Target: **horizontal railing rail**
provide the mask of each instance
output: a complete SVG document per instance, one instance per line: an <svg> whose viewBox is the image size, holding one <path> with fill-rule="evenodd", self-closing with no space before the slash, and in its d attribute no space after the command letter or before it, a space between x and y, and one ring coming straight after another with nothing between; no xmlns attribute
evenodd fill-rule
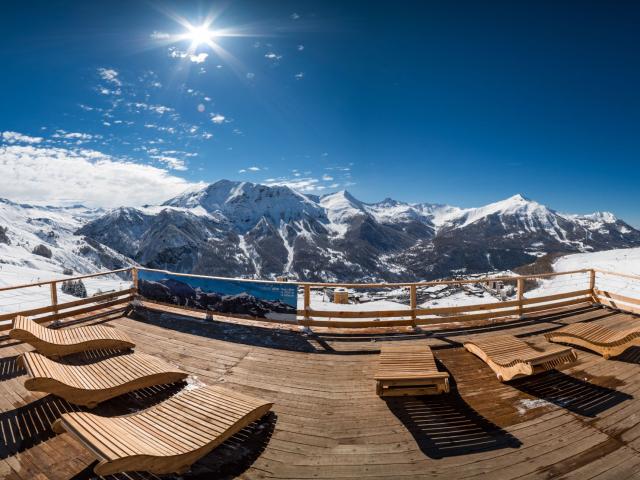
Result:
<svg viewBox="0 0 640 480"><path fill-rule="evenodd" d="M421 326L447 323L516 318L529 314L585 304L597 304L634 313L640 313L640 275L615 272L594 268L541 274L452 279L420 282L364 283L290 282L299 289L300 297L296 323L303 326L351 328ZM8 294L31 288L50 286L49 301L44 304L0 313L0 330L10 329L10 320L19 315L31 316L43 322L129 303L138 295L138 271L145 271L165 273L173 276L282 285L279 281L221 277L180 273L141 267L129 267L109 271L0 287L0 293ZM468 298L465 304L437 305L435 301L418 303L418 297L433 287L458 288L462 294L465 288L476 285L488 286L500 282L513 286L513 293L500 300L473 303ZM312 301L312 292L316 290L334 290L339 288L353 291L366 290L373 292L392 289L403 292L407 305L384 309L365 303L344 307L340 304ZM58 288L65 281L86 280L101 276L131 274L130 286L115 291L99 292L93 296L76 300L58 301ZM553 279L562 279L555 282L563 289L546 291L543 287Z"/></svg>

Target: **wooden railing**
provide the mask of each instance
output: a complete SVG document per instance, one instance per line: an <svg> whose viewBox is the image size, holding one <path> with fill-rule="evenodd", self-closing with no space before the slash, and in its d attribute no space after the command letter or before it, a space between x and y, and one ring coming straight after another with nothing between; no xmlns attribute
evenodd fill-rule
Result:
<svg viewBox="0 0 640 480"><path fill-rule="evenodd" d="M136 275L134 267L84 275L74 276L65 278L39 281L25 284L6 286L0 286L0 294L10 295L17 291L21 291L37 288L49 288L49 302L44 302L33 299L33 303L47 303L45 304L9 312L0 312L0 331L10 329L14 318L19 315L28 316L41 323L57 320L68 317L85 314L98 310L107 309L111 307L124 306L132 301L136 292L135 279ZM126 273L131 274L134 281L130 287L118 290L90 295L86 297L59 303L58 287L67 281L85 280L103 276L121 275Z"/></svg>
<svg viewBox="0 0 640 480"><path fill-rule="evenodd" d="M412 283L378 283L374 284L354 283L345 284L300 282L303 289L303 308L298 311L298 315L302 317L299 321L300 325L342 328L358 328L431 325L441 323L465 322L523 316L527 314L588 303L595 303L594 294L596 271L591 268L571 271L522 276L508 276ZM334 309L324 310L312 308L311 295L312 289L329 289L339 287L351 289L399 288L408 290L409 308L390 310L372 310L363 305L359 309L339 310ZM494 302L442 307L433 306L421 307L417 304L418 289L441 286L485 285L494 282L512 283L515 287L515 298ZM571 276L584 275L584 285L568 291L528 298L524 296L527 283L537 282L555 277Z"/></svg>
<svg viewBox="0 0 640 480"><path fill-rule="evenodd" d="M416 327L435 324L517 318L534 313L549 311L584 304L598 304L625 311L640 314L640 276L595 269L583 269L572 271L520 276L509 276L408 283L333 283L295 282L301 292L301 307L297 312L297 324L303 326L349 328L391 327ZM49 301L45 304L9 312L0 312L0 331L11 327L11 320L18 315L31 316L41 323L112 307L125 306L132 301L137 293L138 267L129 268L59 279L39 281L26 284L0 287L0 294L37 287L49 287ZM469 285L486 285L493 282L501 282L514 286L514 293L507 298L486 303L441 306L429 304L418 304L419 294L426 289L439 286L463 288ZM312 297L313 291L318 289L331 290L340 287L353 290L405 289L408 306L389 309L368 308L366 303L342 308L336 303L314 304ZM75 300L59 302L58 287L63 281L88 279L101 276L127 274L131 276L130 287ZM544 286L551 278L572 279L558 284L565 287L560 291L545 293ZM222 278L197 275L179 274L186 277ZM269 281L260 281L266 283L277 283Z"/></svg>

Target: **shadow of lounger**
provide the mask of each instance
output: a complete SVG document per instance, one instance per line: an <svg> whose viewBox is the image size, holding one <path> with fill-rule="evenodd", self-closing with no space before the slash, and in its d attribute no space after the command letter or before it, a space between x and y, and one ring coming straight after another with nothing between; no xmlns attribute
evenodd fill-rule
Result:
<svg viewBox="0 0 640 480"><path fill-rule="evenodd" d="M390 398L386 400L389 408L411 433L422 452L431 458L437 459L454 456L507 448L519 448L522 444L517 438L485 418L467 404L457 392L453 392L447 395L435 397L402 397Z"/></svg>
<svg viewBox="0 0 640 480"><path fill-rule="evenodd" d="M600 413L634 397L632 395L609 388L593 384L573 377L558 371L548 371L532 377L513 380L510 385L532 396L540 398L577 414L588 417L595 417Z"/></svg>

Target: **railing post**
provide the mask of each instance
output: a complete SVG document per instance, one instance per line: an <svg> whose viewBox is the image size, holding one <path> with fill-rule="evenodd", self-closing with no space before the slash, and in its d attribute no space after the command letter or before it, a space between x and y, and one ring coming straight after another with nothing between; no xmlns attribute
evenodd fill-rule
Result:
<svg viewBox="0 0 640 480"><path fill-rule="evenodd" d="M138 293L138 270L136 267L132 267L132 279L134 291L134 295L137 295Z"/></svg>
<svg viewBox="0 0 640 480"><path fill-rule="evenodd" d="M304 288L304 319L307 320L310 318L310 286L308 285L304 285L303 290Z"/></svg>
<svg viewBox="0 0 640 480"><path fill-rule="evenodd" d="M58 303L57 290L57 282L54 281L50 283L51 304L54 308L55 319L57 320L58 313L58 309L57 307Z"/></svg>
<svg viewBox="0 0 640 480"><path fill-rule="evenodd" d="M589 273L590 277L590 289L593 303L599 303L599 300L596 293L596 274L595 269L590 269Z"/></svg>
<svg viewBox="0 0 640 480"><path fill-rule="evenodd" d="M518 277L517 282L517 296L519 316L522 317L523 315L523 306L522 302L524 298L525 281L524 277Z"/></svg>
<svg viewBox="0 0 640 480"><path fill-rule="evenodd" d="M410 285L410 301L411 315L415 327L415 321L417 317L416 313L417 305L417 289L415 284L411 284L413 285Z"/></svg>

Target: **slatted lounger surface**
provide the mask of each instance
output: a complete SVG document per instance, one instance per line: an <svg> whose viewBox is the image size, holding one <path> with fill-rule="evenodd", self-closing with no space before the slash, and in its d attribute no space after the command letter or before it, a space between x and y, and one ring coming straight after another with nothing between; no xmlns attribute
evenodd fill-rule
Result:
<svg viewBox="0 0 640 480"><path fill-rule="evenodd" d="M449 374L445 372L439 372L437 368L433 354L428 346L386 346L381 349L380 361L374 378L377 382L376 393L381 396L419 395L444 393L449 392Z"/></svg>
<svg viewBox="0 0 640 480"><path fill-rule="evenodd" d="M98 457L99 462L93 471L100 476L129 471L146 471L157 474L186 472L190 465L246 426L260 418L270 410L272 404L217 386L208 386L196 390L184 391L147 410L129 415L109 418L98 416L87 412L67 413L53 423L53 430L58 433L66 431L74 436Z"/></svg>
<svg viewBox="0 0 640 480"><path fill-rule="evenodd" d="M553 332L545 334L545 337L552 342L571 344L583 347L601 354L605 359L622 354L627 349L633 346L640 346L640 326L633 327L621 330L615 330L599 325L591 323L575 323L561 328Z"/></svg>
<svg viewBox="0 0 640 480"><path fill-rule="evenodd" d="M496 374L500 381L508 381L514 378L530 375L553 369L563 364L573 362L578 358L575 351L569 347L554 346L550 345L542 353L512 335L498 335L465 342L464 345L467 350L481 358Z"/></svg>
<svg viewBox="0 0 640 480"><path fill-rule="evenodd" d="M130 349L136 346L126 334L114 328L100 325L84 326L65 329L53 329L47 328L23 316L17 316L14 321L13 327L9 334L11 338L20 340L31 345L38 351L47 356L62 356L89 350L108 349Z"/></svg>
<svg viewBox="0 0 640 480"><path fill-rule="evenodd" d="M87 365L64 365L35 352L29 352L22 355L20 360L26 369L29 376L24 385L27 390L51 393L63 398L69 402L91 408L108 399L142 388L184 380L188 374L153 356L137 353L112 357Z"/></svg>

